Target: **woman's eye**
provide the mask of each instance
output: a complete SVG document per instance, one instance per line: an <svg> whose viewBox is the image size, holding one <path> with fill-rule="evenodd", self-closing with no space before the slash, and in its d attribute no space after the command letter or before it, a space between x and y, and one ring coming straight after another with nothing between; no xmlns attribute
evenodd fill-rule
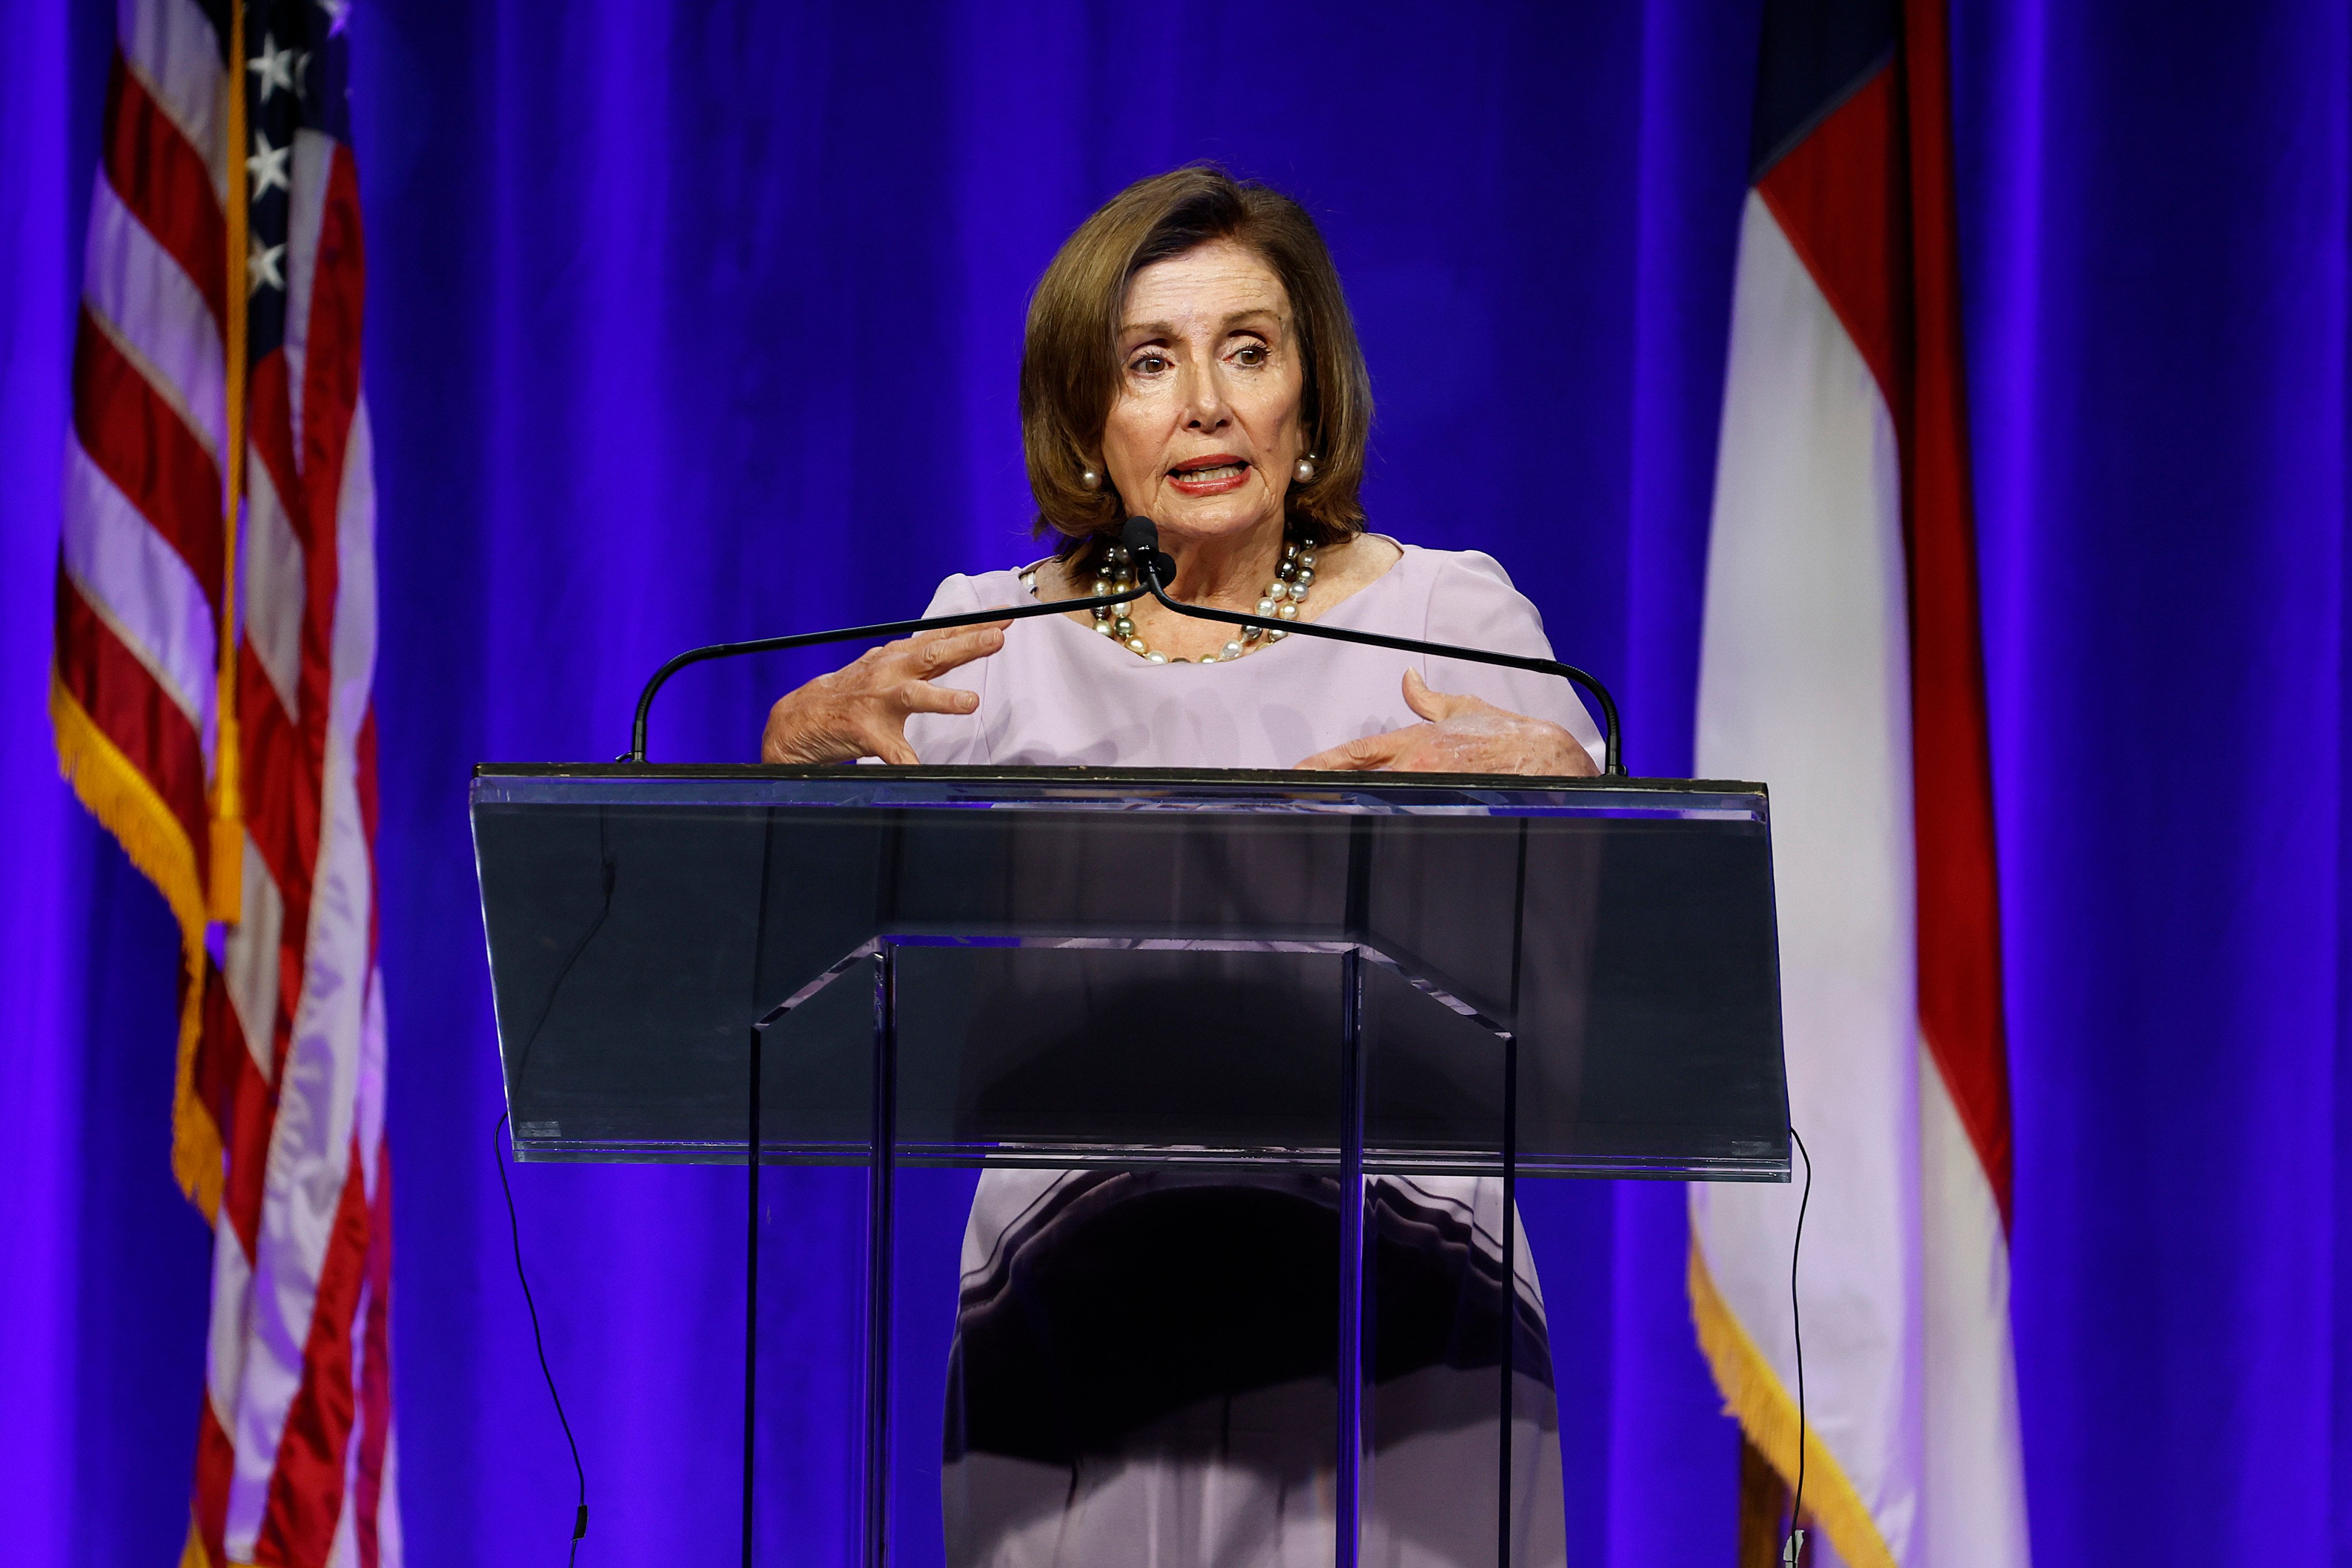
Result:
<svg viewBox="0 0 2352 1568"><path fill-rule="evenodd" d="M1163 355L1147 354L1131 363L1130 369L1145 374L1159 374L1167 368L1168 362Z"/></svg>
<svg viewBox="0 0 2352 1568"><path fill-rule="evenodd" d="M1258 366L1266 363L1267 350L1262 345L1247 345L1237 351L1235 357L1238 362L1245 366Z"/></svg>

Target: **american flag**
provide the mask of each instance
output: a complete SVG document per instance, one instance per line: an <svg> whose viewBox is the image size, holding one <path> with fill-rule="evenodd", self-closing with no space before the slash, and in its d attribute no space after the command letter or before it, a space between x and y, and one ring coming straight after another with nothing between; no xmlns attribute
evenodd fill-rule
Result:
<svg viewBox="0 0 2352 1568"><path fill-rule="evenodd" d="M63 771L170 902L184 931L186 964L173 1148L176 1174L215 1229L210 1331L185 1568L401 1562L389 1368L390 1178L383 1138L384 1031L373 858L377 809L372 686L376 638L372 450L359 374L364 267L346 85L348 0L120 0L74 367L75 433L68 456L51 704Z"/></svg>

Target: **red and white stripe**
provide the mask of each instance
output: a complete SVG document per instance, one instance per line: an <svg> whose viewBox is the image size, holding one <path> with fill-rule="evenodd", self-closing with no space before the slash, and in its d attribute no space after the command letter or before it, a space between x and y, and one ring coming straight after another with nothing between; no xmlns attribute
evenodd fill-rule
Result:
<svg viewBox="0 0 2352 1568"><path fill-rule="evenodd" d="M383 1135L384 1015L377 948L375 755L371 694L377 643L373 458L358 364L364 276L355 172L349 147L308 131L297 142L287 345L249 368L237 698L247 820L241 917L206 954L191 1100L182 1110L220 1150L214 1282L189 1562L216 1565L397 1564L401 1560L389 1375L390 1176ZM227 249L223 181L243 163L226 144L231 79L210 19L190 0L123 0L91 223L58 582L58 676L61 744L74 723L95 731L161 804L143 823L109 817L198 934L209 868L205 792L214 744L224 562ZM135 812L139 790L108 798Z"/></svg>
<svg viewBox="0 0 2352 1568"><path fill-rule="evenodd" d="M55 696L61 729L84 738L68 763L92 798L110 782L118 830L189 929L201 928L209 845L205 799L215 714L223 573L224 327L226 249L221 199L225 84L214 52L189 68L190 48L214 49L211 25L189 0L125 5L108 84L100 173L93 195L73 376L76 417L66 465L58 584ZM110 763L122 777L100 780Z"/></svg>
<svg viewBox="0 0 2352 1568"><path fill-rule="evenodd" d="M1708 576L1696 765L1705 776L1761 778L1771 786L1791 1117L1813 1156L1801 1288L1810 1424L1806 1502L1831 1546L1823 1560L1918 1568L2021 1568L2030 1561L2009 1311L2010 1134L1989 758L1978 623L1941 13L1933 3L1906 5L1904 48L1771 168L1749 195L1743 222ZM1795 1461L1788 1260L1799 1195L1790 1188L1695 1187L1693 1290L1703 1342L1731 1405L1784 1475Z"/></svg>

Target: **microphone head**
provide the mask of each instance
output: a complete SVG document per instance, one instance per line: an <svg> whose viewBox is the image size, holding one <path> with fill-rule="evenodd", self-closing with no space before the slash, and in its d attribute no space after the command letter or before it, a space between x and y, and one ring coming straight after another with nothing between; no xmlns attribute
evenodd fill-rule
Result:
<svg viewBox="0 0 2352 1568"><path fill-rule="evenodd" d="M1155 583L1163 587L1173 580L1175 570L1173 559L1158 550L1158 531L1155 521L1145 516L1129 516L1122 525L1119 533L1119 542L1128 549L1138 567L1139 574L1147 584Z"/></svg>

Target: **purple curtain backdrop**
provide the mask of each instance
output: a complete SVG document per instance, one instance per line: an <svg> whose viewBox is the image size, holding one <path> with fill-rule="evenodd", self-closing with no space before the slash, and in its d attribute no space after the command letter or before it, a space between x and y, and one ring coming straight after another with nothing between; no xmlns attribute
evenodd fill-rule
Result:
<svg viewBox="0 0 2352 1568"><path fill-rule="evenodd" d="M2347 200L2352 193L2352 11L2340 4L2184 6L2105 4L1959 7L1960 179L2016 1115L2015 1320L2036 1549L2043 1563L2352 1563L2352 1075L2346 1072L2346 647Z"/></svg>
<svg viewBox="0 0 2352 1568"><path fill-rule="evenodd" d="M371 260L368 371L383 501L383 892L392 1014L402 1485L415 1563L544 1561L562 1548L572 1486L515 1293L488 1138L498 1095L462 792L472 762L611 756L642 672L687 643L910 612L942 573L1009 563L1029 548L1011 392L1024 290L1066 229L1124 181L1203 155L1294 190L1324 221L1360 318L1381 407L1368 499L1378 526L1424 543L1493 549L1542 606L1561 649L1617 683L1636 772L1687 769L1705 539L1756 28L1754 8L1600 4L1454 12L1330 0L1154 11L1074 1L925 7L359 3L353 89ZM1962 0L1954 12L1961 195L2017 1099L2016 1318L2036 1550L2048 1564L2352 1561L2351 1169L2345 1159L2343 688L2352 37L2340 3L2155 8L2117 0ZM178 1552L201 1367L207 1245L166 1163L174 939L162 907L55 782L43 710L70 327L111 15L0 0L15 61L0 106L0 1114L16 1158L0 1192L0 1399L12 1533L26 1561L162 1563ZM530 1167L516 1176L528 1252L592 1484L591 1562L730 1561L738 1414L740 1185L725 1172ZM1708 1565L1729 1561L1735 1444L1689 1342L1678 1188L1539 1184L1528 1208L1552 1310L1579 1562ZM814 1220L835 1178L815 1173L771 1184L768 1342L821 1346L849 1310L854 1238ZM747 758L765 696L817 668L781 661L688 676L656 715L657 756ZM842 1459L778 1431L772 1519L837 1521ZM961 1188L938 1179L912 1196L910 1248L951 1248ZM770 1400L838 1401L839 1369L780 1350ZM940 1353L945 1300L908 1305L908 1344ZM908 1452L922 1448L923 1369L909 1369Z"/></svg>

